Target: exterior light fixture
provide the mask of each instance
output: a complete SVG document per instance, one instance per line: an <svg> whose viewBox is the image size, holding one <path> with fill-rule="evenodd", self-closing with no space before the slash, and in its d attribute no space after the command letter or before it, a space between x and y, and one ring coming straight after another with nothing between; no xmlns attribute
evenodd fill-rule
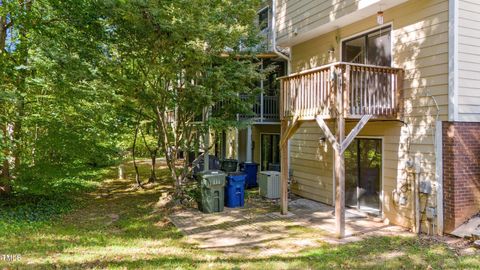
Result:
<svg viewBox="0 0 480 270"><path fill-rule="evenodd" d="M377 14L377 24L379 25L383 25L384 23L384 15L383 11L378 11Z"/></svg>

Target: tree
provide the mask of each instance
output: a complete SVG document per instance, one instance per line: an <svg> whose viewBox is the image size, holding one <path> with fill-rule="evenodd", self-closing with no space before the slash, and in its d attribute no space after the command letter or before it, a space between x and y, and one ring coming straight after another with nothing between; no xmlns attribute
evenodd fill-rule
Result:
<svg viewBox="0 0 480 270"><path fill-rule="evenodd" d="M101 70L106 59L104 37L106 31L95 1L79 0L0 0L0 130L2 173L0 181L0 193L11 191L12 180L21 176L22 169L41 163L45 164L88 163L95 165L104 158L105 153L114 154L115 139L118 135L122 121L115 106L116 95L103 81Z"/></svg>
<svg viewBox="0 0 480 270"><path fill-rule="evenodd" d="M256 13L257 1L236 1L184 0L168 1L135 0L105 2L106 20L108 26L111 46L109 52L111 59L110 76L123 96L131 102L133 111L137 114L141 111L145 120L155 121L160 150L165 153L166 160L176 187L176 195L181 195L183 184L188 174L188 165L185 161L181 168L177 168L179 151L192 151L196 132L204 132L207 127L224 127L238 124L232 120L237 113L249 113L252 100L244 100L237 94L242 93L252 96L256 90L254 83L260 76L255 63L249 58L238 57L247 53L244 48L253 47L257 41L257 31L253 24ZM223 104L222 113L216 118L199 125L193 125L196 119L205 108L221 102Z"/></svg>

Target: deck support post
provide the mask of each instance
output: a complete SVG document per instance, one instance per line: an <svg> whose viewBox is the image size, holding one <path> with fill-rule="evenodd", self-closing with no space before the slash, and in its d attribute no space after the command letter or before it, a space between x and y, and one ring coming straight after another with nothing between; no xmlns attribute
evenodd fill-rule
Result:
<svg viewBox="0 0 480 270"><path fill-rule="evenodd" d="M280 194L280 198L281 214L285 216L288 212L288 179L289 175L288 160L288 139L287 135L288 127L288 120L281 120L281 137L286 139L280 145L281 170L281 179Z"/></svg>
<svg viewBox="0 0 480 270"><path fill-rule="evenodd" d="M343 238L345 235L345 162L344 155L339 148L334 148L335 158L335 188L336 186L335 206L336 235L339 238ZM343 116L339 116L336 122L337 126L336 131L337 142L341 145L344 139L344 135L345 121Z"/></svg>
<svg viewBox="0 0 480 270"><path fill-rule="evenodd" d="M345 235L345 164L344 151L341 147L348 147L348 145L344 146L343 143L345 139L345 117L348 111L350 83L350 66L346 65L343 74L342 83L336 84L337 94L337 98L336 139L339 146L335 150L335 177L336 189L335 208L336 230L336 234L338 238L343 238Z"/></svg>

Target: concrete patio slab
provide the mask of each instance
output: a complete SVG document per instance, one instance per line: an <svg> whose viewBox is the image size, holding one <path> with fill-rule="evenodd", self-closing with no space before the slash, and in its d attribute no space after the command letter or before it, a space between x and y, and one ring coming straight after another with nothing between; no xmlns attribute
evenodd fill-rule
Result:
<svg viewBox="0 0 480 270"><path fill-rule="evenodd" d="M170 217L171 222L187 236L189 241L196 243L199 248L217 250L229 253L251 253L253 249L256 256L269 256L273 254L298 251L307 247L318 246L325 242L338 244L361 240L362 238L373 235L413 235L407 229L382 223L363 213L350 209L346 211L346 237L342 239L335 238L335 220L333 214L333 207L320 203L304 199L297 199L290 202L290 213L286 215L280 215L276 207L265 207L258 201L247 204L245 208L225 208L225 212L209 214L202 213L196 209L190 209L174 213Z"/></svg>
<svg viewBox="0 0 480 270"><path fill-rule="evenodd" d="M463 224L450 233L455 236L463 238L464 237L480 237L480 214L477 214L477 215L473 217Z"/></svg>

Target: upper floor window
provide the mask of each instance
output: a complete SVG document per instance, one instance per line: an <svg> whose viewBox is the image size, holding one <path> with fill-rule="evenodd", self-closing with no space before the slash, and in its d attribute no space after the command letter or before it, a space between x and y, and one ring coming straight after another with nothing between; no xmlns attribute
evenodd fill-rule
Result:
<svg viewBox="0 0 480 270"><path fill-rule="evenodd" d="M264 95L269 96L278 96L280 89L280 80L277 78L284 76L286 73L286 61L274 61L270 59L262 59L262 68L269 71L263 81L263 91Z"/></svg>
<svg viewBox="0 0 480 270"><path fill-rule="evenodd" d="M342 43L342 61L349 62L379 66L391 66L391 27L389 26L364 34L363 34L347 40Z"/></svg>
<svg viewBox="0 0 480 270"><path fill-rule="evenodd" d="M259 11L258 14L258 22L260 30L262 30L262 31L268 28L269 26L269 7L267 6Z"/></svg>

